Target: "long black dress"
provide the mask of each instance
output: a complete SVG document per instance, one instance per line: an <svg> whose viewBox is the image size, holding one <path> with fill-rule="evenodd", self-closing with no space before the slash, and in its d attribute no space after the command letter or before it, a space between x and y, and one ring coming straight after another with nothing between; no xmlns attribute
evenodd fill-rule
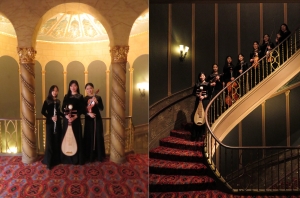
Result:
<svg viewBox="0 0 300 198"><path fill-rule="evenodd" d="M200 99L198 95L200 93L200 89L202 86L202 90L203 90L201 95L206 97L202 100L203 108L204 112L205 111L210 99L209 92L209 83L204 81L205 82L197 82L194 87L193 92L193 94L196 98L194 108L192 115L193 125L191 133L191 141L197 141L201 140L202 135L204 135L205 134L206 124L204 124L200 126L196 125L194 121L194 115L197 110L199 102Z"/></svg>
<svg viewBox="0 0 300 198"><path fill-rule="evenodd" d="M92 113L93 113L97 116L94 118L92 118L88 115L87 114L88 112L85 113L85 118L84 137L84 149L85 149L84 153L86 162L101 161L105 158L105 150L104 139L103 128L103 124L100 112L104 109L103 103L102 102L102 98L97 95L95 96L98 102L98 104L94 104L92 108ZM88 100L92 98L92 96L87 96L84 98L86 106L88 104Z"/></svg>
<svg viewBox="0 0 300 198"><path fill-rule="evenodd" d="M82 127L81 122L80 115L84 113L84 99L82 95L80 94L77 94L73 95L65 95L63 102L62 111L65 112L65 108L69 105L71 104L73 105L73 109L71 110L77 110L77 112L73 114L77 114L77 119L75 119L72 123L72 127L74 135L76 140L77 146L77 152L72 156L67 156L61 152L61 162L64 164L72 164L76 165L80 164L84 164L83 153L83 142ZM68 125L68 120L67 120L64 115L63 124L63 129L62 138L64 138Z"/></svg>
<svg viewBox="0 0 300 198"><path fill-rule="evenodd" d="M61 116L63 116L62 112L60 111L61 101L57 99L54 104L53 100L48 99L44 101L41 112L46 118L46 144L45 153L44 157L42 161L43 164L47 165L47 168L50 169L56 165L60 164L60 153L61 137L62 129ZM54 114L54 107L56 110L57 119L56 124L56 129L54 133L54 123L52 119L52 118Z"/></svg>

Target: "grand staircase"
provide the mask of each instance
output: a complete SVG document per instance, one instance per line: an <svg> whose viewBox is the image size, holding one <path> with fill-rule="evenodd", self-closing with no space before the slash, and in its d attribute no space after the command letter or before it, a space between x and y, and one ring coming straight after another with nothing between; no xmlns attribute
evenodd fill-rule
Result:
<svg viewBox="0 0 300 198"><path fill-rule="evenodd" d="M236 101L233 101L229 108L225 103L226 88L210 102L208 107L207 116L207 121L209 130L206 137L198 142L194 142L190 141L190 125L183 126L181 130L171 130L170 136L160 139L160 145L149 152L149 169L150 173L149 178L149 185L150 197L154 198L159 197L215 197L219 198L226 197L245 197L241 194L250 194L254 193L256 198L263 197L268 194L277 195L281 195L281 197L296 197L300 194L299 175L299 169L295 172L287 172L287 166L291 166L292 171L296 166L300 168L300 151L299 147L231 147L223 144L222 141L226 136L239 122L259 105L273 94L281 87L300 72L300 29L298 28L290 37L275 48L271 54L273 61L272 63L267 62L266 56L259 61L259 67L251 67L238 78L234 82L246 82L250 84L245 86L246 93L240 94L240 98ZM233 176L232 167L237 170L238 183L227 183L230 179L228 175ZM248 156L252 163L243 163L241 156ZM292 178L289 183L286 178L294 176L292 175L297 173L297 179ZM214 115L215 109L219 109L220 115ZM266 181L272 181L268 188ZM220 181L226 188L220 188ZM241 187L241 179L242 181L245 185ZM231 195L236 192L239 195ZM290 156L285 155L290 152ZM262 173L261 168L265 169ZM290 161L296 159L296 162Z"/></svg>

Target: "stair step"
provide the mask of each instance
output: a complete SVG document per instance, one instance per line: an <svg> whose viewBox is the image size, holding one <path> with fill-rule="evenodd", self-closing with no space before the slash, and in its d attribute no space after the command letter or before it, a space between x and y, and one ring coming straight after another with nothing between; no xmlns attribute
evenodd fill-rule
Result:
<svg viewBox="0 0 300 198"><path fill-rule="evenodd" d="M154 159L150 158L149 161L149 173L155 174L174 175L178 174L179 175L203 175L207 173L207 166L201 163L182 162L176 161L171 161L158 159Z"/></svg>
<svg viewBox="0 0 300 198"><path fill-rule="evenodd" d="M218 194L213 192L215 192L215 191L207 190L203 190L199 191L195 191L177 192L152 192L149 194L149 198L180 198L191 198L189 197L198 198L228 198L227 194L217 191L216 192L220 192Z"/></svg>
<svg viewBox="0 0 300 198"><path fill-rule="evenodd" d="M191 138L191 133L189 131L185 130L171 130L170 135L170 136L180 138L186 140L190 140Z"/></svg>
<svg viewBox="0 0 300 198"><path fill-rule="evenodd" d="M191 191L196 191L210 189L215 189L216 187L215 181L211 178L207 176L196 176L174 175L167 175L149 174L149 188L150 192L170 192Z"/></svg>
<svg viewBox="0 0 300 198"><path fill-rule="evenodd" d="M168 147L173 148L188 150L192 150L196 151L197 150L201 150L203 147L203 142L196 141L192 141L186 140L180 138L170 136L160 139L160 146Z"/></svg>
<svg viewBox="0 0 300 198"><path fill-rule="evenodd" d="M149 158L153 158L167 160L173 161L190 162L203 162L204 158L203 157L203 153L200 151L185 150L172 148L161 146L159 146L149 151Z"/></svg>

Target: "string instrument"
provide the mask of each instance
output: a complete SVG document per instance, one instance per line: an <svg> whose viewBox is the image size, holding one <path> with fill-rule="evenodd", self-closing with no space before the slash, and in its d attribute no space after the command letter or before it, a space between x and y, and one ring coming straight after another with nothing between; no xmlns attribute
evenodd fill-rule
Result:
<svg viewBox="0 0 300 198"><path fill-rule="evenodd" d="M194 123L199 126L200 126L204 124L205 124L205 112L203 106L202 101L200 98L197 109L194 115ZM199 96L200 96L204 93L205 93L207 92L203 90L203 86L200 86L199 88L200 92L199 90Z"/></svg>
<svg viewBox="0 0 300 198"><path fill-rule="evenodd" d="M259 62L259 57L257 52L255 52L253 57L253 61L252 66L255 68L257 68L258 64L259 66L258 60Z"/></svg>
<svg viewBox="0 0 300 198"><path fill-rule="evenodd" d="M73 131L72 127L72 123L68 121L68 126L64 137L62 143L61 148L63 153L68 156L72 156L76 154L77 150L77 145L75 137ZM71 118L73 112L77 112L77 110L71 110L73 109L73 105L69 104L65 109L66 110L65 114L68 114Z"/></svg>
<svg viewBox="0 0 300 198"><path fill-rule="evenodd" d="M221 77L222 75L223 77L224 73L220 74L211 74L215 76L210 80L210 83L216 82L217 80L217 76ZM219 80L220 80L220 79L219 78Z"/></svg>
<svg viewBox="0 0 300 198"><path fill-rule="evenodd" d="M227 87L228 85L227 90L227 96L225 98L225 103L229 106L231 106L235 101L239 99L239 94L238 96L237 90L239 86L237 82L233 82L232 85L230 80L226 85ZM232 72L232 66L230 69L231 78L233 77Z"/></svg>
<svg viewBox="0 0 300 198"><path fill-rule="evenodd" d="M54 112L53 116L57 116L56 105L56 100L54 100ZM54 134L56 134L56 121L54 121Z"/></svg>
<svg viewBox="0 0 300 198"><path fill-rule="evenodd" d="M269 49L267 48L266 54L267 62L273 62L274 60L272 56L271 50L273 49ZM270 46L269 43L268 46Z"/></svg>
<svg viewBox="0 0 300 198"><path fill-rule="evenodd" d="M95 103L92 99L94 96L95 98L95 96L99 91L99 89L97 90L96 91L94 94L92 98L87 101L87 112L90 113L92 112L92 109L95 104Z"/></svg>

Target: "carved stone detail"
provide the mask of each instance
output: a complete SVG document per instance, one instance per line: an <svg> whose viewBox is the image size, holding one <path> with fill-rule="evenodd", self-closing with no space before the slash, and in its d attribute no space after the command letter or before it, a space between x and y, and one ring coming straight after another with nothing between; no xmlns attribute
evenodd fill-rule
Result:
<svg viewBox="0 0 300 198"><path fill-rule="evenodd" d="M110 50L112 63L118 63L123 62L121 63L127 62L127 55L129 50L129 46L116 46L114 47Z"/></svg>
<svg viewBox="0 0 300 198"><path fill-rule="evenodd" d="M36 149L35 124L36 117L35 112L35 77L34 68L36 51L31 47L27 48L16 48L19 56L20 69L21 91L21 99L22 103L21 107L22 123L22 161L27 164L35 162L37 157Z"/></svg>
<svg viewBox="0 0 300 198"><path fill-rule="evenodd" d="M36 49L35 51L33 47L26 48L18 47L17 49L19 57L20 64L34 63L36 52L37 54ZM29 73L34 73L33 71Z"/></svg>

